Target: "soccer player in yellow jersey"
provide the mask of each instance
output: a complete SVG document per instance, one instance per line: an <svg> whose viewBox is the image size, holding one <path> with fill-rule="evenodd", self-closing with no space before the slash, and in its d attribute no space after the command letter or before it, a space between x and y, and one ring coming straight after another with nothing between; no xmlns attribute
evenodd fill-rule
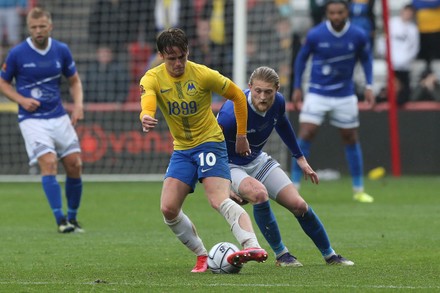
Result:
<svg viewBox="0 0 440 293"><path fill-rule="evenodd" d="M236 151L243 156L251 155L249 145L246 137L247 115L247 106L246 99L241 89L230 80L219 73L203 65L188 61L188 40L183 30L171 28L158 34L156 43L159 57L163 60L162 64L146 72L140 82L142 111L140 115L143 131L147 133L157 125L158 121L155 117L157 104L164 116L174 140L174 150L166 172L161 195L161 209L165 222L185 246L197 255L197 263L191 272L203 272L207 271L207 251L192 222L182 211L182 205L187 195L193 192L197 181L203 184L207 198L212 207L225 217L237 241L243 246L243 250L236 252L228 257L228 262L239 266L248 261L264 262L267 258L267 252L261 248L255 235L249 215L243 208L229 198L231 176L229 170L227 152L223 134L211 109L212 92L215 92L234 102L237 125Z"/></svg>

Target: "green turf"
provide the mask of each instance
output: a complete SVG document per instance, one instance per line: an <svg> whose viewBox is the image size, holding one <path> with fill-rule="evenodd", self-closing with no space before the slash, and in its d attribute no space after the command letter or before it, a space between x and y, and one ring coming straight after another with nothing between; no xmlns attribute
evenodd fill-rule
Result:
<svg viewBox="0 0 440 293"><path fill-rule="evenodd" d="M374 204L362 204L351 201L350 182L346 179L322 183L318 186L303 183L302 193L324 223L335 251L356 262L355 267L337 267L325 265L318 251L302 231L296 221L287 211L272 203L280 227L284 242L303 264L302 268L275 268L273 253L264 264L248 263L238 275L190 274L195 258L175 237L163 222L159 209L159 198L161 183L99 183L85 182L80 219L87 233L64 235L58 234L46 200L38 183L0 183L0 292L232 292L292 292L297 291L320 292L415 291L426 292L440 291L440 177L403 177L398 179L390 178L366 182L368 192L376 197ZM220 215L210 208L199 185L196 193L186 201L184 208L195 224L208 249L216 243L222 241L235 242L226 223ZM257 231L261 245L269 251L269 246ZM251 212L249 204L246 209Z"/></svg>

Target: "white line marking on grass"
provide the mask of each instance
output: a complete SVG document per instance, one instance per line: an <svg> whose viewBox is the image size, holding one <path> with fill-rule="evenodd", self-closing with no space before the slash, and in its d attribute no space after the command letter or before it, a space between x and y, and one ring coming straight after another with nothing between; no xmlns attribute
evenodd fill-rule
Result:
<svg viewBox="0 0 440 293"><path fill-rule="evenodd" d="M242 284L220 283L214 283L210 284L205 284L206 287L246 287L250 288L254 287L267 288L291 287L298 288L320 288L324 287L329 288L348 288L393 289L440 289L440 286L413 286L391 285L326 285L318 284L314 285L312 284L308 285L294 284ZM193 287L195 284L166 284L160 283L154 284L147 282L123 282L119 283L115 282L104 282L100 283L94 282L40 282L14 281L0 281L0 285L82 285L117 286L135 286L144 285L149 288L154 287L160 288L185 287ZM197 286L202 287L199 283Z"/></svg>

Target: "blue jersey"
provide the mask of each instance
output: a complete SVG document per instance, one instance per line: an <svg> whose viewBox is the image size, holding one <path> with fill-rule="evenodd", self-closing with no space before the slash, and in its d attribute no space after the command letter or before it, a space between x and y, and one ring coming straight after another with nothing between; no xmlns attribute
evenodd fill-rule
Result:
<svg viewBox="0 0 440 293"><path fill-rule="evenodd" d="M248 101L248 111L247 136L252 154L247 157L243 157L235 152L236 132L236 121L234 113L234 104L229 100L224 103L217 116L218 123L222 127L227 147L229 162L238 165L245 165L251 162L261 154L262 150L274 128L292 153L296 159L304 155L298 146L293 128L285 113L285 100L282 94L276 93L273 106L265 113L258 113L251 105L250 90L244 90Z"/></svg>
<svg viewBox="0 0 440 293"><path fill-rule="evenodd" d="M45 119L59 117L66 113L61 101L60 86L62 74L68 78L76 73L76 68L70 51L67 45L63 43L50 38L48 48L44 50L37 49L32 43L31 39L29 38L19 44L10 51L2 68L0 77L10 83L15 77L15 85L16 91L24 97L33 98L39 101L42 105L34 112L28 112L19 105L18 120L21 121L28 118L34 118Z"/></svg>
<svg viewBox="0 0 440 293"><path fill-rule="evenodd" d="M300 50L296 59L294 69L295 75L294 88L301 88L302 76L305 69L308 58L312 55L311 73L309 85L309 92L315 93L323 96L342 97L346 97L354 94L353 71L358 60L360 60L363 67L368 86L372 84L372 55L369 45L369 40L365 33L357 27L352 25L348 22L341 32L337 32L333 30L329 21L325 21L313 28L307 35L306 41Z"/></svg>
<svg viewBox="0 0 440 293"><path fill-rule="evenodd" d="M354 2L352 1L350 5L350 20L352 24L357 26L364 30L368 36L370 34L375 30L374 20L373 16L371 14L371 5L368 1L364 2L360 1L358 2Z"/></svg>

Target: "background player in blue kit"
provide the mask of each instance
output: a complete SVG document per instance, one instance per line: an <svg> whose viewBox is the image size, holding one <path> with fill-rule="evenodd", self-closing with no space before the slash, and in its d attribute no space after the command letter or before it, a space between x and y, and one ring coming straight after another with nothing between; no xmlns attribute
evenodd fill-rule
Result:
<svg viewBox="0 0 440 293"><path fill-rule="evenodd" d="M278 92L280 85L279 75L272 69L267 67L258 67L252 74L249 81L249 89L244 91L247 98L248 115L247 136L252 155L245 157L235 152L236 134L237 129L233 103L227 100L219 112L217 119L225 135L232 180L232 188L231 197L240 202L244 200L252 203L255 221L276 255L276 266L303 266L300 262L290 253L283 243L275 217L270 207L269 197L287 209L295 216L305 233L311 238L328 264L346 265L350 266L355 263L335 253L331 245L325 229L317 216L300 195L287 175L280 167L279 163L262 150L274 128L275 129L289 149L306 177L318 185L319 180L317 175L309 165L297 143L295 134L291 125L285 114L285 100L282 94Z"/></svg>
<svg viewBox="0 0 440 293"><path fill-rule="evenodd" d="M42 185L48 201L56 220L59 233L84 232L77 222L77 211L79 207L82 193L80 145L74 127L79 119L83 119L83 100L82 85L70 51L67 45L51 38L52 22L50 13L40 8L34 8L27 14L27 26L30 36L10 51L2 68L0 77L0 90L12 101L16 102L19 106L18 117L19 126L25 142L30 165L38 163L42 177ZM62 74L68 79L70 92L74 101L74 105L70 120L63 106L60 94L60 85ZM65 190L67 201L67 216L63 213L62 204L62 190L56 179L57 172L58 158L62 161L66 174ZM15 90L11 83L15 78Z"/></svg>
<svg viewBox="0 0 440 293"><path fill-rule="evenodd" d="M365 101L372 107L375 101L372 89L372 57L368 37L365 33L358 28L350 24L348 20L349 11L347 2L340 0L329 0L326 5L326 15L328 20L316 26L308 33L305 43L300 50L295 61L294 72L294 83L293 102L297 105L301 100L303 95L301 89L303 73L309 56L313 55L311 62L311 74L309 84L309 92L305 97L299 118L300 123L298 143L307 158L310 153L311 143L315 136L326 115L329 115L331 125L338 127L345 147L345 152L352 178L353 196L354 200L369 203L374 201L373 197L364 192L363 175L363 163L362 152L358 136L359 116L357 104L358 100L354 92L353 71L358 59L361 63L366 77ZM297 162L292 162L292 180L299 189L302 172Z"/></svg>

